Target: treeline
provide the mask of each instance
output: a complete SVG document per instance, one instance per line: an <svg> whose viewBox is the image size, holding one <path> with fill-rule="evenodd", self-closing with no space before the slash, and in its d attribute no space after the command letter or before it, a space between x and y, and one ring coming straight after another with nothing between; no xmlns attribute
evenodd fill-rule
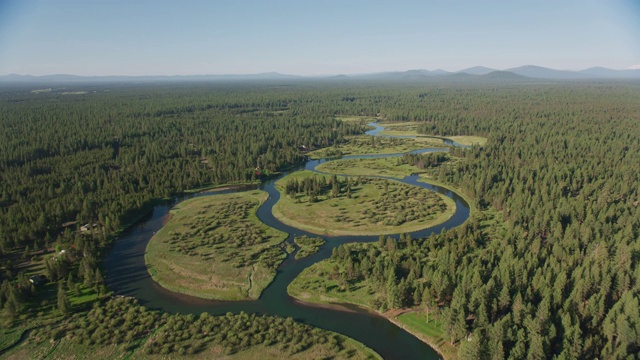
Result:
<svg viewBox="0 0 640 360"><path fill-rule="evenodd" d="M285 194L289 196L294 197L299 194L303 194L310 198L310 202L317 202L320 195L325 195L328 199L339 197L343 192L349 199L351 196L353 188L359 186L362 182L366 183L368 180L359 177L353 180L349 177L340 179L335 175L332 175L327 182L325 176L320 176L306 177L302 179L293 178L285 184Z"/></svg>

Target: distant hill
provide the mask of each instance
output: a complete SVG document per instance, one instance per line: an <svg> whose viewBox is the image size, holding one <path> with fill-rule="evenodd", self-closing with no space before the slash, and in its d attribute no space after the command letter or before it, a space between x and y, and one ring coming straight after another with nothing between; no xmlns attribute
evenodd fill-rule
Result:
<svg viewBox="0 0 640 360"><path fill-rule="evenodd" d="M594 67L578 71L558 70L532 65L527 65L504 70L498 70L482 66L477 66L454 72L450 72L440 69L435 70L417 69L403 71L385 72L362 74L343 74L332 76L300 76L283 74L275 72L252 74L202 75L150 76L82 76L62 74L39 76L11 74L0 76L0 82L5 83L43 84L50 83L95 83L102 82L113 83L118 82L127 83L205 81L240 81L265 80L326 79L362 79L400 81L448 81L446 80L461 81L465 79L477 79L522 80L526 77L532 79L571 80L592 79L640 79L640 69L631 69L617 70L600 67Z"/></svg>
<svg viewBox="0 0 640 360"><path fill-rule="evenodd" d="M0 82L38 83L78 83L101 82L146 82L169 81L197 81L246 80L293 79L300 78L300 76L282 74L275 72L268 73L233 75L235 74L223 75L184 75L162 76L79 76L75 75L61 74L38 76L12 74L0 76Z"/></svg>
<svg viewBox="0 0 640 360"><path fill-rule="evenodd" d="M507 80L531 80L531 78L527 77L508 71L493 71L488 73L481 75L481 77L486 79Z"/></svg>
<svg viewBox="0 0 640 360"><path fill-rule="evenodd" d="M489 68L481 66L476 66L470 68L458 71L458 73L463 73L475 75L485 75L490 73L496 71L496 69Z"/></svg>
<svg viewBox="0 0 640 360"><path fill-rule="evenodd" d="M626 78L631 78L640 79L640 69L632 69L616 70L600 67L594 67L586 69L579 72L593 77L600 78L619 78L617 79Z"/></svg>
<svg viewBox="0 0 640 360"><path fill-rule="evenodd" d="M523 66L509 69L505 70L519 75L528 77L533 78L556 79L585 79L590 77L586 74L583 74L578 72L572 71L556 70L533 65L527 65Z"/></svg>

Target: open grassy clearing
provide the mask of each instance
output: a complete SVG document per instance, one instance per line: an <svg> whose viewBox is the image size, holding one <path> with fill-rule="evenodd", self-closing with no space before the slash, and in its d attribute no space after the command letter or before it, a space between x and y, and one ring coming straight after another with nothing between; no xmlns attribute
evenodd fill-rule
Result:
<svg viewBox="0 0 640 360"><path fill-rule="evenodd" d="M436 139L424 138L409 139L393 138L365 135L358 135L346 139L346 143L336 144L333 146L316 150L308 153L309 157L313 159L328 158L353 155L380 154L388 154L403 153L419 149L441 147L443 146L442 142Z"/></svg>
<svg viewBox="0 0 640 360"><path fill-rule="evenodd" d="M255 213L259 205L267 199L268 194L260 190L240 193L209 196L190 199L179 204L172 210L173 217L150 241L147 247L145 258L150 273L155 281L170 290L204 298L234 300L251 298L257 299L265 288L273 279L277 266L287 257L279 245L288 235L265 225L258 220Z"/></svg>
<svg viewBox="0 0 640 360"><path fill-rule="evenodd" d="M457 357L458 348L450 344L445 337L444 331L441 323L433 319L432 315L428 320L427 314L422 311L413 311L401 314L396 317L398 323L405 329L438 350L439 353L447 359L456 359Z"/></svg>
<svg viewBox="0 0 640 360"><path fill-rule="evenodd" d="M317 252L322 245L325 244L325 240L321 238L310 237L306 236L299 237L295 237L294 242L301 248L296 254L295 258L297 259L306 257L311 255Z"/></svg>
<svg viewBox="0 0 640 360"><path fill-rule="evenodd" d="M399 123L380 123L379 125L383 126L384 130L380 133L383 135L396 136L419 136L425 134L420 134L416 131L418 123L416 122L403 122ZM438 142L439 141L434 139L434 141Z"/></svg>
<svg viewBox="0 0 640 360"><path fill-rule="evenodd" d="M274 216L284 223L314 233L328 235L370 235L412 232L444 222L455 212L455 204L451 199L431 191L389 180L360 178L355 179L316 174L309 171L302 171L288 175L276 183L276 188L283 194L273 209Z"/></svg>
<svg viewBox="0 0 640 360"><path fill-rule="evenodd" d="M404 162L401 157L396 157L392 158L368 159L341 159L329 161L321 164L316 168L319 171L330 173L360 176L382 176L401 179L414 173L421 171L421 170Z"/></svg>
<svg viewBox="0 0 640 360"><path fill-rule="evenodd" d="M487 141L487 138L476 136L448 136L445 138L447 138L456 142L462 145L466 145L470 146L476 144L483 146Z"/></svg>
<svg viewBox="0 0 640 360"><path fill-rule="evenodd" d="M322 163L317 168L318 171L339 174L361 176L382 176L400 179L415 173L422 173L426 171L430 173L437 172L439 167L442 166L449 168L453 167L461 160L446 153L437 152L439 153L429 153L418 155L405 155L401 157L370 159L338 159ZM441 163L434 167L428 164L424 164L422 168L410 164L409 161L412 156L418 159L427 159L438 155L444 159Z"/></svg>
<svg viewBox="0 0 640 360"><path fill-rule="evenodd" d="M372 122L377 122L378 118L371 116L367 116L345 115L335 115L335 118L342 121L347 122L360 122L364 124Z"/></svg>
<svg viewBox="0 0 640 360"><path fill-rule="evenodd" d="M418 122L405 122L403 123L384 123L380 124L386 128L380 133L384 135L395 136L416 136L420 139L428 140L442 144L441 139L448 139L456 142L462 145L470 146L475 144L482 145L486 144L487 138L478 136L467 135L459 136L438 136L418 133L417 130Z"/></svg>

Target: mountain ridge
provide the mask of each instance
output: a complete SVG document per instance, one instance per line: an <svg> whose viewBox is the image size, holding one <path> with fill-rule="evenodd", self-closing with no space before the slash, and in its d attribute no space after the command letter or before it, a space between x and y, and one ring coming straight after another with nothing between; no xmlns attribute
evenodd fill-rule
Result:
<svg viewBox="0 0 640 360"><path fill-rule="evenodd" d="M640 69L611 69L597 66L581 70L559 70L533 65L524 65L517 67L501 70L480 66L476 66L453 72L440 69L433 70L421 69L412 69L404 71L395 71L358 74L345 74L318 76L306 76L285 74L277 72L268 72L252 74L214 74L192 75L103 75L85 76L69 74L31 75L12 74L0 75L0 82L11 83L71 83L94 82L143 82L166 81L200 81L265 80L304 79L325 78L361 78L384 79L397 79L462 78L456 75L465 74L475 76L484 76L497 72L490 78L515 78L505 73L517 74L519 79L527 78L536 79L569 80L608 79L640 79Z"/></svg>

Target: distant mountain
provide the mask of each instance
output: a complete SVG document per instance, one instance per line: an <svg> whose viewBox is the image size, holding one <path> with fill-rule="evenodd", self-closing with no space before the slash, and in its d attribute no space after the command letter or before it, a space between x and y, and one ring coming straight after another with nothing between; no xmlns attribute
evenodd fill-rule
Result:
<svg viewBox="0 0 640 360"><path fill-rule="evenodd" d="M62 74L39 76L11 74L0 76L0 82L7 83L43 84L50 83L95 83L102 82L113 83L117 82L128 83L201 81L235 81L309 79L315 78L322 79L362 79L400 81L408 80L415 81L445 81L450 80L454 81L491 79L506 80L523 80L523 78L561 80L600 79L640 79L640 69L632 69L616 70L599 67L595 67L578 71L557 70L533 65L527 65L505 70L497 70L481 66L477 66L454 72L449 72L441 69L433 70L417 69L404 71L386 72L363 74L343 74L332 76L315 76L307 77L283 74L275 72L252 74L210 75L142 76L82 76Z"/></svg>
<svg viewBox="0 0 640 360"><path fill-rule="evenodd" d="M475 75L485 75L490 73L496 71L496 69L489 68L481 66L476 66L470 68L458 71L458 73L463 73Z"/></svg>
<svg viewBox="0 0 640 360"><path fill-rule="evenodd" d="M434 75L446 75L452 73L442 69L437 69L430 72Z"/></svg>
<svg viewBox="0 0 640 360"><path fill-rule="evenodd" d="M640 69L632 69L616 70L600 67L594 67L580 71L580 73L588 75L592 77L599 78L614 78L618 79L629 78L633 78L637 79L640 78Z"/></svg>
<svg viewBox="0 0 640 360"><path fill-rule="evenodd" d="M533 65L527 65L523 66L509 69L505 70L519 75L520 75L532 78L557 79L585 79L590 77L586 74L583 74L578 72L572 71L556 70Z"/></svg>
<svg viewBox="0 0 640 360"><path fill-rule="evenodd" d="M82 76L63 74L37 76L12 74L0 76L0 82L40 83L78 83L101 82L146 82L169 81L192 81L253 80L290 79L300 78L300 76L282 74L275 72L251 74L236 75L232 74L228 75L197 75L145 76Z"/></svg>
<svg viewBox="0 0 640 360"><path fill-rule="evenodd" d="M523 76L509 71L496 71L498 70L484 74L480 76L485 79L504 80L530 80L533 78Z"/></svg>

